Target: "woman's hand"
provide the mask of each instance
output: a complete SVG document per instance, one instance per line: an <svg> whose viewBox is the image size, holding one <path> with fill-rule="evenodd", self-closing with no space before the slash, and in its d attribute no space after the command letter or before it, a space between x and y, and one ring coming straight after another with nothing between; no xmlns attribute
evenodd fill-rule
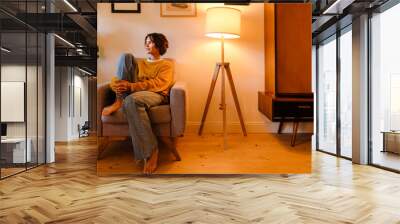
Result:
<svg viewBox="0 0 400 224"><path fill-rule="evenodd" d="M130 92L131 88L130 87L130 83L128 81L124 80L122 80L118 81L115 85L116 93L118 94L122 94L128 92Z"/></svg>

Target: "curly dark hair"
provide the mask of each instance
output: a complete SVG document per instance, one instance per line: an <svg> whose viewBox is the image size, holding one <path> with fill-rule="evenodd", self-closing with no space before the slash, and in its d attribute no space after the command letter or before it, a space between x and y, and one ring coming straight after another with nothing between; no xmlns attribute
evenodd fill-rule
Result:
<svg viewBox="0 0 400 224"><path fill-rule="evenodd" d="M155 43L156 47L158 50L160 54L160 55L164 55L166 52L168 47L168 41L166 37L161 33L150 33L146 35L145 39L145 43L148 38L153 42Z"/></svg>

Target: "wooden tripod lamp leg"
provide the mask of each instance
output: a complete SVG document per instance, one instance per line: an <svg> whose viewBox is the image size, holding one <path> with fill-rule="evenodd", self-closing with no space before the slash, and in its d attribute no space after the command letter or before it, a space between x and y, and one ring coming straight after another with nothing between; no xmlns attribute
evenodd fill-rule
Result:
<svg viewBox="0 0 400 224"><path fill-rule="evenodd" d="M205 108L203 112L202 119L200 125L199 132L198 130L198 135L201 135L203 130L205 120L208 112L209 106L211 102L212 97L218 77L219 72L221 67L221 63L217 63L215 67L215 68L209 91L207 99Z"/></svg>
<svg viewBox="0 0 400 224"><path fill-rule="evenodd" d="M243 118L241 110L235 87L232 75L230 68L229 63L225 63L224 66L227 72L227 76L229 81L232 93L232 95L234 99L236 110L238 114L242 130L244 136L247 136L247 133Z"/></svg>
<svg viewBox="0 0 400 224"><path fill-rule="evenodd" d="M221 99L220 110L222 110L223 122L223 141L224 149L227 149L227 124L226 111L226 107L225 88L225 69L223 66L222 70L221 85Z"/></svg>
<svg viewBox="0 0 400 224"><path fill-rule="evenodd" d="M293 123L293 130L291 142L291 146L294 147L295 145L296 137L299 123L300 122L295 120Z"/></svg>

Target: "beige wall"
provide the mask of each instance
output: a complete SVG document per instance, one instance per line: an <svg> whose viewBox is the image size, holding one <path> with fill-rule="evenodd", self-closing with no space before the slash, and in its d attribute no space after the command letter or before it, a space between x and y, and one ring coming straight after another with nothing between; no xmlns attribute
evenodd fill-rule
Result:
<svg viewBox="0 0 400 224"><path fill-rule="evenodd" d="M160 17L160 5L156 3L142 3L142 12L138 14L121 14L111 13L111 6L107 3L100 3L98 7L98 44L100 51L100 56L98 60L98 84L106 82L115 74L118 57L122 52L129 52L138 57L146 57L143 45L145 34L152 32L160 32L166 35L170 43L170 47L165 57L176 59L176 80L186 82L188 89L188 108L187 127L189 132L196 131L199 125L206 99L215 63L220 60L220 44L218 40L209 38L204 36L205 12L208 7L224 4L197 4L197 16L181 18ZM249 132L276 132L277 124L269 121L257 110L257 91L264 90L264 35L263 24L264 12L262 4L253 3L248 6L230 6L240 9L242 13L242 25L241 38L227 41L225 45L225 60L230 62L245 122ZM218 108L220 100L220 83L217 83L204 132L220 131L222 118L221 112ZM227 105L228 127L232 132L240 132L240 127L238 119L229 89L227 89ZM312 124L307 124L305 128L301 126L300 130L312 131ZM291 125L287 125L286 131L291 131Z"/></svg>

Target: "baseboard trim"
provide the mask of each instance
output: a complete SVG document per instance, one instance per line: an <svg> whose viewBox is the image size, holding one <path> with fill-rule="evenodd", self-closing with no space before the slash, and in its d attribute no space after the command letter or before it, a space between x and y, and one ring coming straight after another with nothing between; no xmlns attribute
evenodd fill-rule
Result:
<svg viewBox="0 0 400 224"><path fill-rule="evenodd" d="M278 128L279 124L278 122L271 122L267 123L261 122L247 122L245 125L248 133L277 133ZM203 129L203 133L222 133L222 122L206 122ZM229 133L242 133L241 127L239 122L231 122L227 124L227 129ZM197 133L200 126L200 122L187 122L186 129L185 133ZM304 123L300 123L298 133L311 133L314 131L312 130L313 126L311 122ZM292 133L292 122L286 122L283 126L282 133Z"/></svg>

